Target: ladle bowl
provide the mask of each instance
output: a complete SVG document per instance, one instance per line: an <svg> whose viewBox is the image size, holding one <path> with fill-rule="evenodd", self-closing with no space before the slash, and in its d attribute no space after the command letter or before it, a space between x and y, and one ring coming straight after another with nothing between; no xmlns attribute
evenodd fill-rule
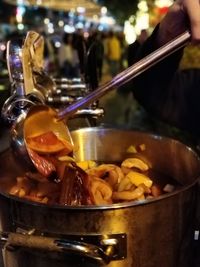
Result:
<svg viewBox="0 0 200 267"><path fill-rule="evenodd" d="M22 159L22 163L26 169L33 169L33 164L29 156L27 149L27 138L32 137L38 136L44 134L48 132L53 132L59 139L69 142L73 147L73 141L69 130L64 120L58 120L56 111L48 106L44 105L33 105L29 110L27 114L23 114L19 116L16 122L11 129L11 146L13 150L17 157L21 161Z"/></svg>

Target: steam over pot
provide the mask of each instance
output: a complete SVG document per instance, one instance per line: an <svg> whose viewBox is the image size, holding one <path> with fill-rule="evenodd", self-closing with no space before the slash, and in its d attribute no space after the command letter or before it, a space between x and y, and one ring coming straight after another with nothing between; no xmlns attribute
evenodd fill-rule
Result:
<svg viewBox="0 0 200 267"><path fill-rule="evenodd" d="M32 232L36 240L36 245L31 248L20 246L20 248L5 252L5 267L24 267L43 267L47 266L68 267L96 267L100 266L117 267L185 267L192 262L192 246L194 231L193 221L194 217L197 183L200 172L200 160L193 150L181 143L171 139L139 132L99 128L86 128L72 132L73 139L75 144L75 152L78 160L93 160L101 162L119 162L127 156L127 148L131 145L145 144L146 148L141 155L150 162L152 168L166 175L174 178L182 187L172 193L163 195L157 198L145 201L123 203L106 206L81 206L77 207L67 206L51 206L30 202L10 196L3 192L0 196L0 221L1 229L4 233L3 237L8 238L10 232ZM23 173L11 152L7 150L0 155L1 181L6 177L11 179ZM37 242L41 241L41 235L46 237L42 251ZM80 246L87 244L82 251L71 248L75 245ZM58 246L60 250L51 251L52 246ZM63 243L69 247L63 249Z"/></svg>

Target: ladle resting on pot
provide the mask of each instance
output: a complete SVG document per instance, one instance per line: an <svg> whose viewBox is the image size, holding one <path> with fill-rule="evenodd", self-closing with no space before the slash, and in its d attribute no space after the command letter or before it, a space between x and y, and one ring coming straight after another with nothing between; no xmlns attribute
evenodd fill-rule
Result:
<svg viewBox="0 0 200 267"><path fill-rule="evenodd" d="M122 72L115 76L112 80L101 86L78 101L71 105L62 109L57 112L47 106L39 105L33 106L28 113L27 116L22 116L17 122L13 128L11 133L12 145L14 147L14 151L17 153L18 157L26 158L30 164L30 159L27 155L27 151L26 146L28 138L31 136L42 134L50 131L54 132L56 136L67 141L69 143L73 144L71 136L69 131L66 125L62 120L70 117L79 109L97 100L103 96L111 90L128 82L132 79L139 75L146 70L177 50L186 45L191 36L188 30L173 40L158 49Z"/></svg>

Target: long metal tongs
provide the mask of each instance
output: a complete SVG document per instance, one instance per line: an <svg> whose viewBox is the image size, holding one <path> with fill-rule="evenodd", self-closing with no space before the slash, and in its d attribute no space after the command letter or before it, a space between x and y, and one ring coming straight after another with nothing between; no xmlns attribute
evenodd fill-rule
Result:
<svg viewBox="0 0 200 267"><path fill-rule="evenodd" d="M97 89L90 93L85 97L72 104L71 105L60 110L57 115L58 120L61 120L66 117L70 117L80 108L86 106L91 103L97 100L101 97L105 95L107 92L128 82L142 73L166 57L183 47L190 41L191 35L188 31L186 31L174 39L158 49L150 54L120 73L116 76L110 81L103 85L97 88Z"/></svg>

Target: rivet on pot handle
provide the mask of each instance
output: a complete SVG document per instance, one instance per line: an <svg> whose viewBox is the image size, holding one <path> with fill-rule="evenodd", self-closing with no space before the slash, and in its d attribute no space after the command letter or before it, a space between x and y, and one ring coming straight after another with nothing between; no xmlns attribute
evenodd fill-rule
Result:
<svg viewBox="0 0 200 267"><path fill-rule="evenodd" d="M118 240L113 238L109 239L103 239L102 242L103 248L99 247L95 245L84 242L77 241L65 239L57 239L50 237L38 236L25 234L15 233L2 233L1 231L0 236L1 243L6 247L12 246L13 247L23 247L33 249L43 250L51 252L73 253L82 256L94 259L101 263L105 263L107 264L111 261L117 259L116 250L115 246L117 246Z"/></svg>

